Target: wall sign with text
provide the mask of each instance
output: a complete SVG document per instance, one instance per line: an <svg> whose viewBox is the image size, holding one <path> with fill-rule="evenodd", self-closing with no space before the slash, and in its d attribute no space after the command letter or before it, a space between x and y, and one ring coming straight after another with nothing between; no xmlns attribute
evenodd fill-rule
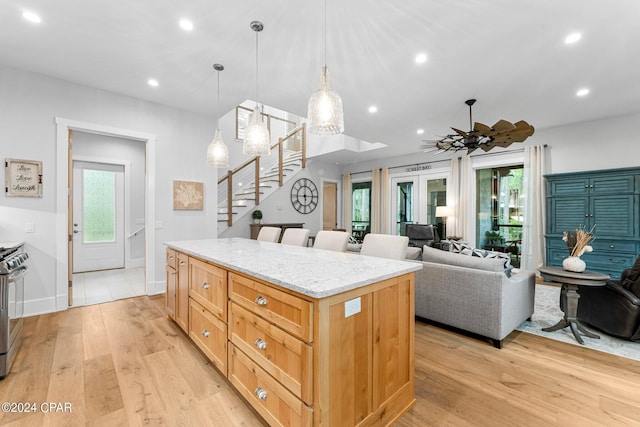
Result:
<svg viewBox="0 0 640 427"><path fill-rule="evenodd" d="M11 159L6 158L5 161L5 195L8 197L42 197L42 162L29 160Z"/></svg>

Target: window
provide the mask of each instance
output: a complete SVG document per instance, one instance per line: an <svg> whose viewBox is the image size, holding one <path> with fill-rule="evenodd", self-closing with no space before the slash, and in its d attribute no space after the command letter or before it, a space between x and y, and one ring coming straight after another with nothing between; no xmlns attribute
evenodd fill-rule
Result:
<svg viewBox="0 0 640 427"><path fill-rule="evenodd" d="M502 252L508 252L512 254L512 264L518 266L524 216L523 183L523 165L516 165L503 167L478 170L476 174L477 186L477 229L476 241L485 248Z"/></svg>
<svg viewBox="0 0 640 427"><path fill-rule="evenodd" d="M353 235L356 240L361 241L366 234L370 232L370 225L371 219L370 215L371 209L371 181L367 182L353 183L352 186L352 221Z"/></svg>
<svg viewBox="0 0 640 427"><path fill-rule="evenodd" d="M446 178L440 178L438 179L430 179L426 181L427 222L429 224L433 224L437 231L439 237L443 238L447 235L445 227L446 225L446 217L436 217L436 208L439 206L446 206L447 202L446 192L447 186Z"/></svg>
<svg viewBox="0 0 640 427"><path fill-rule="evenodd" d="M84 169L83 186L84 208L84 243L94 243L111 242L115 241L116 204L115 199L115 172L99 170Z"/></svg>
<svg viewBox="0 0 640 427"><path fill-rule="evenodd" d="M397 205L396 232L397 235L406 235L406 224L413 223L413 181L409 181L407 182L398 182L396 186L396 201Z"/></svg>

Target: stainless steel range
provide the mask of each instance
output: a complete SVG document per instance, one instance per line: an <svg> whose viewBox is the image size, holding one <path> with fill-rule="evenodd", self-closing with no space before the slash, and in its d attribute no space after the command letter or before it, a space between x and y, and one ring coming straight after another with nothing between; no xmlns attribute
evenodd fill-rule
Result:
<svg viewBox="0 0 640 427"><path fill-rule="evenodd" d="M24 277L27 272L26 262L29 257L23 248L23 243L0 243L0 381L7 375L18 351L22 340L21 334L23 321L24 303Z"/></svg>

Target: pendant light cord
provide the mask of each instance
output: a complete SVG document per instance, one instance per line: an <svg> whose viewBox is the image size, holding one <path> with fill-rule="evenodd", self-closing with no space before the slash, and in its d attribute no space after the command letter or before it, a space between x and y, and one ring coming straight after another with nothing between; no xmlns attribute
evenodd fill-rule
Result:
<svg viewBox="0 0 640 427"><path fill-rule="evenodd" d="M217 111L216 109L217 117L217 126L218 130L220 128L219 124L220 114L219 116L220 106L220 71L217 71Z"/></svg>
<svg viewBox="0 0 640 427"><path fill-rule="evenodd" d="M259 101L259 85L258 81L259 69L258 63L259 65L258 58L258 31L256 31L256 105L258 105Z"/></svg>
<svg viewBox="0 0 640 427"><path fill-rule="evenodd" d="M326 68L327 62L327 0L325 0L324 3L324 65Z"/></svg>

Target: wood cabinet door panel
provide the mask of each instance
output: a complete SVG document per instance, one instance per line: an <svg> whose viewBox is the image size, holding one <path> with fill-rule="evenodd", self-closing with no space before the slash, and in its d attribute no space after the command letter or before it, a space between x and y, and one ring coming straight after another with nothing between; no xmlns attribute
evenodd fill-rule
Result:
<svg viewBox="0 0 640 427"><path fill-rule="evenodd" d="M190 296L212 313L221 319L226 322L227 318L227 271L215 266L191 257L189 266L190 268Z"/></svg>
<svg viewBox="0 0 640 427"><path fill-rule="evenodd" d="M167 247L166 254L166 265L170 267L175 269L176 267L176 262L177 258L176 251L172 249L168 248Z"/></svg>
<svg viewBox="0 0 640 427"><path fill-rule="evenodd" d="M260 366L289 390L308 404L312 404L312 374L313 370L312 357L312 347L267 321L236 304L231 302L229 326L231 342L261 365Z"/></svg>
<svg viewBox="0 0 640 427"><path fill-rule="evenodd" d="M229 294L230 299L252 312L275 324L284 330L300 338L306 342L311 342L313 327L312 321L313 303L270 286L234 273L229 273Z"/></svg>
<svg viewBox="0 0 640 427"><path fill-rule="evenodd" d="M588 224L589 219L588 214L589 206L588 197L563 197L549 200L548 207L550 218L555 218L555 221L547 223L548 234L561 234L567 230L572 230Z"/></svg>
<svg viewBox="0 0 640 427"><path fill-rule="evenodd" d="M176 311L175 322L188 334L189 322L189 269L188 265L189 261L189 257L183 253L177 252L177 264L178 278L176 286Z"/></svg>
<svg viewBox="0 0 640 427"><path fill-rule="evenodd" d="M299 399L273 378L248 356L231 344L229 348L229 380L245 398L265 419L269 425L296 426L311 426L313 422L313 411Z"/></svg>
<svg viewBox="0 0 640 427"><path fill-rule="evenodd" d="M637 196L631 195L615 195L613 196L604 196L592 197L589 208L589 213L591 220L590 226L595 224L595 228L594 233L598 236L609 238L617 237L624 238L628 238L639 237L637 220L638 216L637 207Z"/></svg>
<svg viewBox="0 0 640 427"><path fill-rule="evenodd" d="M175 320L176 294L177 274L174 268L173 268L168 265L166 267L166 292L165 296L166 306L168 316Z"/></svg>
<svg viewBox="0 0 640 427"><path fill-rule="evenodd" d="M590 179L589 186L590 194L595 195L603 195L615 193L617 194L626 193L633 193L635 190L635 176L631 175L613 175L609 176L595 176Z"/></svg>
<svg viewBox="0 0 640 427"><path fill-rule="evenodd" d="M191 298L190 303L190 319L189 336L225 376L227 375L227 325Z"/></svg>

